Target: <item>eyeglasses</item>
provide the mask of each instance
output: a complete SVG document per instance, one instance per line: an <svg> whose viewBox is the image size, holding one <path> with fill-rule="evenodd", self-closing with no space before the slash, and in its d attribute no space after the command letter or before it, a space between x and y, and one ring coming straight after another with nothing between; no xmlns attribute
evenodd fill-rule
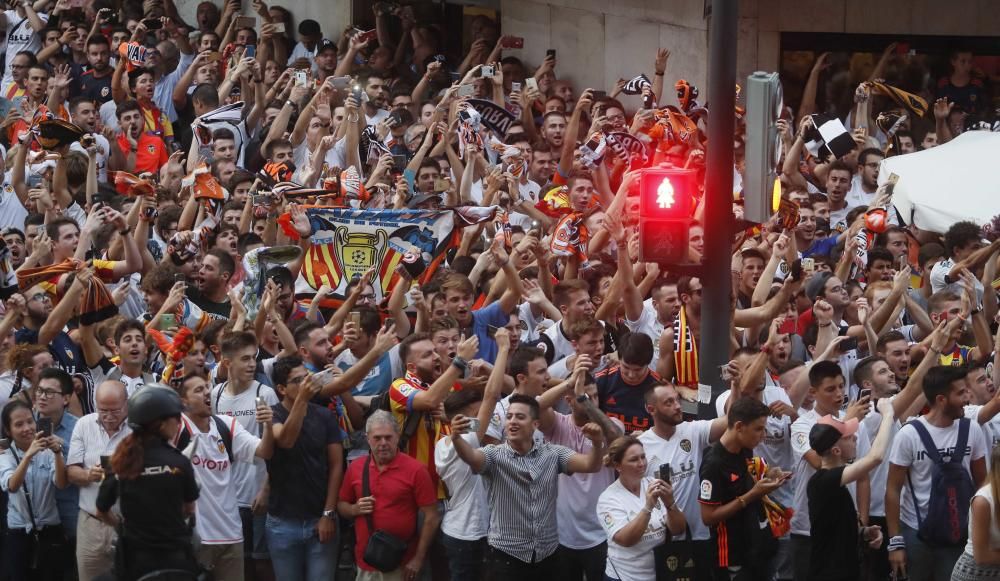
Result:
<svg viewBox="0 0 1000 581"><path fill-rule="evenodd" d="M28 298L29 301L37 301L42 302L47 301L51 301L51 297L48 293L40 292L33 295Z"/></svg>
<svg viewBox="0 0 1000 581"><path fill-rule="evenodd" d="M358 300L361 301L373 301L376 299L376 295L373 293L368 293L364 294L360 294Z"/></svg>
<svg viewBox="0 0 1000 581"><path fill-rule="evenodd" d="M50 397L54 397L62 394L62 392L57 390L45 389L37 389L35 392L38 399L46 399Z"/></svg>

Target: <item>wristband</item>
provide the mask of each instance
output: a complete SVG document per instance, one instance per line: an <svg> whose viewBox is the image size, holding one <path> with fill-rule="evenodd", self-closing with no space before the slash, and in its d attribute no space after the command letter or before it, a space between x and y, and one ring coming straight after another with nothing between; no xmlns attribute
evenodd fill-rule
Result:
<svg viewBox="0 0 1000 581"><path fill-rule="evenodd" d="M663 71L655 71L655 76L664 76L665 72Z"/></svg>
<svg viewBox="0 0 1000 581"><path fill-rule="evenodd" d="M644 506L642 509L642 511L651 516L652 512L652 509L649 508Z"/></svg>
<svg viewBox="0 0 1000 581"><path fill-rule="evenodd" d="M891 552L899 550L905 550L905 544L904 537L900 535L890 537L887 548L888 552Z"/></svg>
<svg viewBox="0 0 1000 581"><path fill-rule="evenodd" d="M452 365L456 367L457 369L463 373L465 372L468 366L468 362L462 357L457 356L452 359Z"/></svg>
<svg viewBox="0 0 1000 581"><path fill-rule="evenodd" d="M131 228L127 228L118 232L121 236L126 236L131 233Z"/></svg>
<svg viewBox="0 0 1000 581"><path fill-rule="evenodd" d="M285 104L289 106L294 107L295 105L295 103L289 99L285 101Z"/></svg>
<svg viewBox="0 0 1000 581"><path fill-rule="evenodd" d="M819 327L823 328L831 326L833 324L832 321L825 324L818 324L818 328Z"/></svg>

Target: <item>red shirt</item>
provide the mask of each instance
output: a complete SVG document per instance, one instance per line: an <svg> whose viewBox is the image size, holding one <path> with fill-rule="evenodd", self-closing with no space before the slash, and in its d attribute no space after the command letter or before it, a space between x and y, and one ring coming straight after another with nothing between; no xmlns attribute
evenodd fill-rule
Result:
<svg viewBox="0 0 1000 581"><path fill-rule="evenodd" d="M408 562L414 555L418 544L417 511L421 507L437 503L437 494L429 473L423 464L404 453L397 453L394 459L380 472L368 456L357 459L350 464L345 474L339 494L339 500L355 504L363 495L362 490L363 471L365 463L369 461L369 495L375 497L376 501L372 516L374 527L406 541L408 547L402 563ZM367 571L375 571L363 559L370 533L365 515L359 515L355 520L355 561L360 568Z"/></svg>
<svg viewBox="0 0 1000 581"><path fill-rule="evenodd" d="M168 160L169 156L165 142L158 137L143 132L138 139L134 174L138 175L145 172L157 173ZM117 145L126 158L130 152L130 143L123 133L118 136ZM123 184L118 187L120 193L127 191L127 186Z"/></svg>

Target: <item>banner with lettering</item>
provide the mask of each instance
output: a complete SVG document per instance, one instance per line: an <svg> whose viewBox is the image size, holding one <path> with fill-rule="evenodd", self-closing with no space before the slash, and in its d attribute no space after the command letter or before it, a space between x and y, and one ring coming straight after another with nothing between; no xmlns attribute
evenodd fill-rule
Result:
<svg viewBox="0 0 1000 581"><path fill-rule="evenodd" d="M349 281L374 268L372 279L377 301L383 301L395 284L398 276L396 269L404 260L411 261L419 257L427 267L420 280L428 280L444 258L446 250L458 240L458 233L461 228L492 219L497 207L465 207L441 210L412 210L408 209L364 210L349 208L311 207L306 210L312 228L311 245L303 264L302 273L307 282L316 289L325 284L334 289L333 298L345 298Z"/></svg>
<svg viewBox="0 0 1000 581"><path fill-rule="evenodd" d="M481 115L481 123L501 137L505 136L511 126L516 120L513 114L508 111L504 108L490 101L475 99L471 99L467 102Z"/></svg>

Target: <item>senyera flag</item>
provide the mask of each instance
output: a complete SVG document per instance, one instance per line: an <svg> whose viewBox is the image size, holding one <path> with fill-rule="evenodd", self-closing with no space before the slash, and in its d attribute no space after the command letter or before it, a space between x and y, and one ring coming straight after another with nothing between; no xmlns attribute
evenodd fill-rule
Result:
<svg viewBox="0 0 1000 581"><path fill-rule="evenodd" d="M464 207L435 210L386 209L378 210L320 207L305 207L312 228L311 247L304 259L302 273L306 281L316 290L325 284L334 289L333 299L346 298L347 285L354 277L361 276L374 267L373 284L377 302L382 302L398 279L397 266L406 262L422 261L426 268L419 277L420 282L428 280L443 260L448 249L460 241L460 228L493 219L496 207ZM290 215L279 217L279 223L290 237L299 238L290 224Z"/></svg>

